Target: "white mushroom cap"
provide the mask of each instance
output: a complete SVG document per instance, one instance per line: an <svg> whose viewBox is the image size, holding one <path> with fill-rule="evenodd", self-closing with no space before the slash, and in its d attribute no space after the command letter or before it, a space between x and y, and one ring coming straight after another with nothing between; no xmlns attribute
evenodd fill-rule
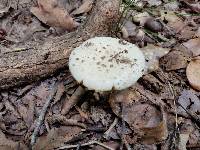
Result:
<svg viewBox="0 0 200 150"><path fill-rule="evenodd" d="M77 81L85 86L90 90L101 91L109 91L113 89L117 90L121 90L131 86L142 76L145 68L145 59L143 54L137 46L135 45L120 39L109 37L96 37L88 40L83 43L78 47L73 50L69 58L69 68L73 76Z"/></svg>

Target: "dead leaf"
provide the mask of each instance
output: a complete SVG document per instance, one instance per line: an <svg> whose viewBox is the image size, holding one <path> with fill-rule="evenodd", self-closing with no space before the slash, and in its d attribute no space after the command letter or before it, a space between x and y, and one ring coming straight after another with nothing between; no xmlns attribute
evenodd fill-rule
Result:
<svg viewBox="0 0 200 150"><path fill-rule="evenodd" d="M154 106L150 104L142 102L142 101L141 97L139 93L133 89L128 89L130 90L125 90L117 93L113 93L110 98L109 101L111 107L114 113L128 123L130 127L134 132L135 134L137 133L139 137L138 138L140 139L139 142L149 144L160 142L167 138L168 133L166 123L166 115L162 109L161 107L161 111L159 110Z"/></svg>
<svg viewBox="0 0 200 150"><path fill-rule="evenodd" d="M83 0L83 3L79 8L75 10L70 14L75 15L76 15L89 12L92 8L94 1L95 0Z"/></svg>
<svg viewBox="0 0 200 150"><path fill-rule="evenodd" d="M1 18L6 14L9 12L10 6L5 7L0 4L0 18Z"/></svg>
<svg viewBox="0 0 200 150"><path fill-rule="evenodd" d="M7 139L2 131L0 131L0 149L3 150L14 150L18 149L23 150L27 150L28 149L24 144L17 142L15 142L11 140Z"/></svg>
<svg viewBox="0 0 200 150"><path fill-rule="evenodd" d="M134 22L128 20L126 21L125 21L123 26L121 30L122 32L123 38L127 38L131 36L135 36L136 34L136 25L132 23Z"/></svg>
<svg viewBox="0 0 200 150"><path fill-rule="evenodd" d="M199 2L193 3L190 2L192 1L185 0L180 0L183 2L190 8L193 12L200 13L200 3Z"/></svg>
<svg viewBox="0 0 200 150"><path fill-rule="evenodd" d="M179 2L175 1L170 1L166 4L164 4L165 10L171 11L175 11L179 9L179 4L180 6Z"/></svg>
<svg viewBox="0 0 200 150"><path fill-rule="evenodd" d="M186 68L187 64L190 59L190 55L185 51L174 50L170 52L162 58L160 60L161 67L162 65L167 71L180 69L182 68Z"/></svg>
<svg viewBox="0 0 200 150"><path fill-rule="evenodd" d="M149 0L147 1L150 6L158 6L162 4L162 1L160 0Z"/></svg>
<svg viewBox="0 0 200 150"><path fill-rule="evenodd" d="M92 106L90 112L91 115L90 116L92 120L96 123L98 122L102 122L100 123L107 127L110 125L112 118L111 120L111 115L105 112L107 111L104 110L100 107L98 107Z"/></svg>
<svg viewBox="0 0 200 150"><path fill-rule="evenodd" d="M188 141L189 138L189 134L185 134L187 133L184 134L180 134L179 137L179 142L178 146L179 150L187 150L186 145Z"/></svg>
<svg viewBox="0 0 200 150"><path fill-rule="evenodd" d="M189 50L192 51L193 55L193 56L197 56L200 55L200 38L194 38L196 39L191 39L188 41L184 43L181 44L184 46Z"/></svg>
<svg viewBox="0 0 200 150"><path fill-rule="evenodd" d="M199 141L200 135L199 129L197 128L196 124L191 121L191 119L183 119L181 125L182 123L180 130L180 134L189 134L188 144L191 145L198 145Z"/></svg>
<svg viewBox="0 0 200 150"><path fill-rule="evenodd" d="M186 71L187 78L192 87L197 90L200 91L200 57L198 57L194 59L188 64Z"/></svg>
<svg viewBox="0 0 200 150"><path fill-rule="evenodd" d="M200 27L199 27L195 35L196 37L200 38Z"/></svg>
<svg viewBox="0 0 200 150"><path fill-rule="evenodd" d="M199 111L200 113L200 101L197 94L194 90L183 90L181 93L181 94L178 99L178 103L182 106L178 106L177 110L178 114L180 114L184 116L188 116L188 114L184 111L186 110L191 112L192 113L191 115L196 113L197 115Z"/></svg>
<svg viewBox="0 0 200 150"><path fill-rule="evenodd" d="M141 49L143 52L145 56L147 67L148 70L147 71L148 73L156 70L159 68L159 59L165 55L171 50L167 48L162 48L162 47L151 44L149 44L145 47L141 48Z"/></svg>
<svg viewBox="0 0 200 150"><path fill-rule="evenodd" d="M120 146L118 142L110 141L108 142L106 142L102 143L109 147L113 149L114 150L120 149L119 148ZM95 146L91 149L94 150L107 150L101 146L97 145L98 146Z"/></svg>
<svg viewBox="0 0 200 150"><path fill-rule="evenodd" d="M157 78L150 74L147 74L143 76L138 82L142 85L143 85L144 89L149 90L154 93L156 94L160 94L162 90L164 87L164 86Z"/></svg>
<svg viewBox="0 0 200 150"><path fill-rule="evenodd" d="M133 16L133 21L137 23L141 23L140 24L142 27L148 19L153 18L146 12L142 12L144 13L139 13Z"/></svg>
<svg viewBox="0 0 200 150"><path fill-rule="evenodd" d="M153 18L148 19L145 23L144 26L145 27L150 30L156 32L160 32L161 31L163 27L161 23Z"/></svg>
<svg viewBox="0 0 200 150"><path fill-rule="evenodd" d="M183 20L176 15L173 11L161 11L161 18L163 21L167 21L167 25L172 28L173 28L175 32L179 32L185 25Z"/></svg>
<svg viewBox="0 0 200 150"><path fill-rule="evenodd" d="M32 7L30 10L38 19L44 23L53 27L58 27L63 28L70 31L76 28L78 24L78 23L73 20L73 19L65 9L61 7L58 7L57 2L57 0L38 0L38 7Z"/></svg>
<svg viewBox="0 0 200 150"><path fill-rule="evenodd" d="M65 127L63 126L59 128L53 128L49 131L47 135L42 136L38 138L34 147L33 150L51 150L65 145L64 143L70 140L74 137L78 135L81 131L81 128L71 126Z"/></svg>
<svg viewBox="0 0 200 150"><path fill-rule="evenodd" d="M157 150L158 149L156 145L152 144L151 145L147 144L141 144L138 143L134 144L134 150Z"/></svg>

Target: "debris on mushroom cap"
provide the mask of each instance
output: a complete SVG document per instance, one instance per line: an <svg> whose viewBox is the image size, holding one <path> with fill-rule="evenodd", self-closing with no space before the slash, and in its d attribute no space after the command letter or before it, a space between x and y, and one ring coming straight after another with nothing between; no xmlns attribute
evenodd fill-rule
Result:
<svg viewBox="0 0 200 150"><path fill-rule="evenodd" d="M85 86L90 90L101 91L108 91L113 89L118 90L124 89L134 84L143 74L145 67L145 59L141 50L135 45L120 39L109 37L96 37L90 39L86 41L78 47L74 49L69 58L69 68L73 76L77 81Z"/></svg>

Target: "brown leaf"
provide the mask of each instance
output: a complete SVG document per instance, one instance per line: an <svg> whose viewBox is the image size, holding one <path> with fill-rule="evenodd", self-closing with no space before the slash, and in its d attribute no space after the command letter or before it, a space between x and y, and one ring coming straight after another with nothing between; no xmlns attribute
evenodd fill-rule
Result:
<svg viewBox="0 0 200 150"><path fill-rule="evenodd" d="M58 27L63 28L70 31L77 27L78 23L73 20L73 19L64 8L58 7L57 2L57 0L38 0L38 7L32 7L30 11L41 21L44 23L53 27Z"/></svg>
<svg viewBox="0 0 200 150"><path fill-rule="evenodd" d="M182 124L180 130L180 134L189 134L188 145L198 145L200 136L200 134L199 130L194 122L189 119L182 119L181 124Z"/></svg>
<svg viewBox="0 0 200 150"><path fill-rule="evenodd" d="M141 23L140 24L142 27L146 22L148 19L153 18L146 12L142 12L144 13L139 13L133 16L133 21L137 23Z"/></svg>
<svg viewBox="0 0 200 150"><path fill-rule="evenodd" d="M193 3L189 2L191 1L185 0L180 0L183 2L194 12L199 13L200 11L200 3L199 2Z"/></svg>
<svg viewBox="0 0 200 150"><path fill-rule="evenodd" d="M190 59L190 55L187 52L183 51L174 50L170 52L166 55L160 60L160 63L167 71L180 69L182 68L186 68L187 64Z"/></svg>
<svg viewBox="0 0 200 150"><path fill-rule="evenodd" d="M146 103L142 102L142 98L138 92L133 89L128 89L130 90L125 90L117 93L113 93L110 98L109 101L112 109L115 114L123 119L128 123L130 127L134 132L138 134L140 141L140 142L150 144L160 142L166 138L168 134L166 123L166 115L161 107L161 111L159 110L153 105ZM121 109L120 111L120 106L123 107L123 112Z"/></svg>
<svg viewBox="0 0 200 150"><path fill-rule="evenodd" d="M193 56L197 56L200 55L200 38L194 38L196 39L191 39L188 41L184 43L182 43L184 47L185 46L188 50L192 51L193 55Z"/></svg>
<svg viewBox="0 0 200 150"><path fill-rule="evenodd" d="M74 137L81 132L81 128L75 127L71 126L73 127L68 126L70 127L65 126L67 127L61 126L63 127L57 128L53 128L49 131L47 135L39 137L33 149L34 150L51 150L59 147L64 146L64 143L70 140Z"/></svg>
<svg viewBox="0 0 200 150"><path fill-rule="evenodd" d="M153 18L148 19L145 23L144 26L148 29L155 32L160 32L163 28L162 24L158 21Z"/></svg>
<svg viewBox="0 0 200 150"><path fill-rule="evenodd" d="M148 69L147 72L151 72L157 70L159 67L159 59L165 55L171 50L167 48L163 48L152 44L149 44L145 47L140 49L143 51L143 52L145 56L147 68Z"/></svg>
<svg viewBox="0 0 200 150"><path fill-rule="evenodd" d="M172 11L161 11L161 19L166 21L168 22L167 25L172 28L177 32L185 26L184 21L179 17Z"/></svg>
<svg viewBox="0 0 200 150"><path fill-rule="evenodd" d="M184 116L188 116L188 115L185 110L189 111L192 114L190 115L198 114L199 111L200 113L200 101L198 97L198 95L195 91L191 89L192 90L184 90L182 91L180 97L179 95L178 101L179 105L180 105L182 106L178 106L177 111L177 113L182 115Z"/></svg>
<svg viewBox="0 0 200 150"><path fill-rule="evenodd" d="M76 15L89 12L92 8L94 0L84 0L82 5L77 9L72 12L71 14Z"/></svg>
<svg viewBox="0 0 200 150"><path fill-rule="evenodd" d="M197 90L200 91L200 57L198 57L194 59L188 64L186 71L187 78L192 87Z"/></svg>
<svg viewBox="0 0 200 150"><path fill-rule="evenodd" d="M132 23L134 22L127 20L123 22L125 23L124 24L121 30L122 32L123 38L127 38L131 36L135 36L136 34L136 25Z"/></svg>
<svg viewBox="0 0 200 150"><path fill-rule="evenodd" d="M28 149L24 144L12 141L12 140L7 139L2 131L0 131L0 149L3 150L17 150L15 149L23 150L27 150Z"/></svg>
<svg viewBox="0 0 200 150"><path fill-rule="evenodd" d="M164 86L159 80L152 75L150 74L146 74L148 75L144 75L138 82L142 85L143 85L144 89L150 90L152 92L156 94L159 94L162 90Z"/></svg>

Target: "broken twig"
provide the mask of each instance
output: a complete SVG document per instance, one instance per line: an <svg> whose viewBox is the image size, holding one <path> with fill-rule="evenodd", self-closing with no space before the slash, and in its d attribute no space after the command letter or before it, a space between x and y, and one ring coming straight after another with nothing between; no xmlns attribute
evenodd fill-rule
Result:
<svg viewBox="0 0 200 150"><path fill-rule="evenodd" d="M63 146L55 150L61 150L66 149L77 148L78 146L82 147L96 144L99 145L108 150L115 150L113 148L109 147L104 144L97 141L91 141L87 143L86 143L79 145L81 144L73 145L69 145Z"/></svg>
<svg viewBox="0 0 200 150"><path fill-rule="evenodd" d="M64 115L68 113L71 108L77 104L81 96L85 93L85 89L83 87L79 86L73 94L68 100L66 100L62 109L61 114Z"/></svg>
<svg viewBox="0 0 200 150"><path fill-rule="evenodd" d="M55 83L53 87L51 88L53 88L50 93L50 94L45 103L43 107L36 123L36 125L33 133L31 137L31 146L33 146L35 144L37 135L38 135L39 130L44 120L45 116L46 113L49 106L51 102L54 97L55 94L57 90L57 84Z"/></svg>
<svg viewBox="0 0 200 150"><path fill-rule="evenodd" d="M106 139L108 139L110 137L110 133L116 125L118 122L118 118L115 118L113 122L106 132L105 132L103 137Z"/></svg>

